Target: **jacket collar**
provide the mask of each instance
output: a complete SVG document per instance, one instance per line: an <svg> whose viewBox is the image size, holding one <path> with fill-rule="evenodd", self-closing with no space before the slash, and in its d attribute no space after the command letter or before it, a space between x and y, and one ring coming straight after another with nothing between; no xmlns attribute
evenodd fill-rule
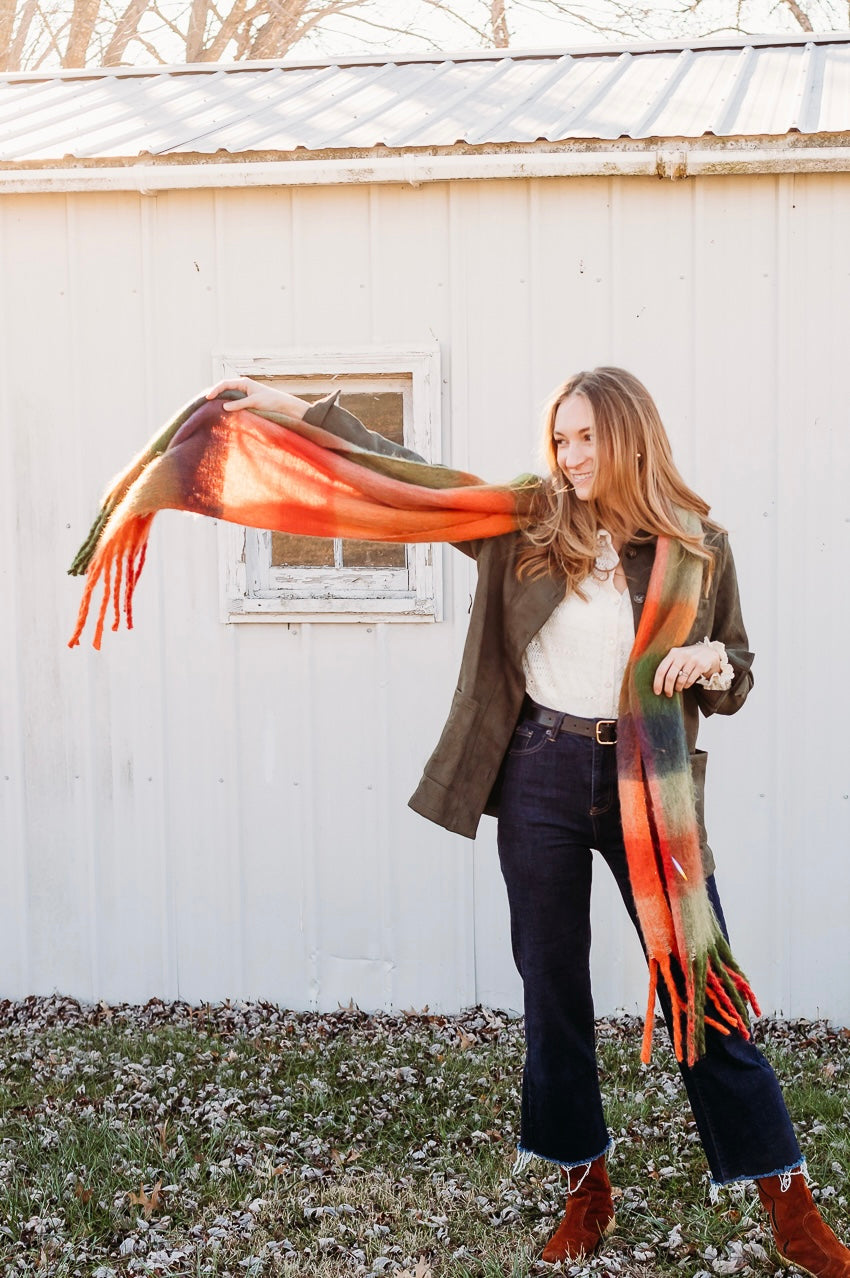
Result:
<svg viewBox="0 0 850 1278"><path fill-rule="evenodd" d="M528 644L564 597L565 586L563 578L548 575L542 578L531 580L524 578L518 582L513 575L512 596L505 611L505 640L508 652L519 663Z"/></svg>

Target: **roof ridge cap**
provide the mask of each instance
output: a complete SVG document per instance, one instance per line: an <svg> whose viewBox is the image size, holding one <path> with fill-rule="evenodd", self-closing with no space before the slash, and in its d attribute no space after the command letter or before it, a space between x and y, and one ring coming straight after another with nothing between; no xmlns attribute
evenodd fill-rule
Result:
<svg viewBox="0 0 850 1278"><path fill-rule="evenodd" d="M850 44L850 31L815 32L748 35L733 34L681 40L606 42L588 45L448 51L436 49L423 52L389 51L382 54L360 54L334 58L276 59L249 61L184 63L145 66L89 67L68 69L30 70L0 73L0 82L40 82L62 80L122 78L151 78L163 75L171 76L309 69L330 67L403 65L417 63L460 62L512 60L556 60L560 58L617 57L625 53L637 56L668 52L799 46L810 44Z"/></svg>

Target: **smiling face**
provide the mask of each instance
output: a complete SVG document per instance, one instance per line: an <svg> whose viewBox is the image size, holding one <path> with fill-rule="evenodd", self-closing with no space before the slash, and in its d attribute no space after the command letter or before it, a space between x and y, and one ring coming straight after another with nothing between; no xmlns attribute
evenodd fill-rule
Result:
<svg viewBox="0 0 850 1278"><path fill-rule="evenodd" d="M581 393L572 393L560 403L555 414L553 433L557 465L575 491L575 496L584 501L588 500L594 487L597 471L597 454L593 411L589 400ZM598 482L595 486L595 496L599 493Z"/></svg>

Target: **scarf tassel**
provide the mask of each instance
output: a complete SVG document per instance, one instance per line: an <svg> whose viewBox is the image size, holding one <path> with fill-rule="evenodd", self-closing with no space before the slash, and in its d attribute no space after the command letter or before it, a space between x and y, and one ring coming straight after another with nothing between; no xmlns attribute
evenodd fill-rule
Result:
<svg viewBox="0 0 850 1278"><path fill-rule="evenodd" d="M649 964L649 995L642 1042L641 1059L645 1065L650 1062L655 1015L655 1005L659 972L662 977L672 1011L674 1051L677 1061L693 1066L706 1050L705 1031L706 1025L725 1035L736 1032L745 1038L750 1039L747 1008L748 1002L757 1016L761 1014L754 993L732 956L725 938L720 937L711 951L687 964L684 970L685 997L680 993L669 957L651 958ZM708 1004L712 1004L713 1016L708 1010Z"/></svg>
<svg viewBox="0 0 850 1278"><path fill-rule="evenodd" d="M649 959L649 995L642 1042L641 1061L645 1064L650 1063L655 1015L655 1005L659 974L661 975L671 1005L674 1043L674 1050L677 1060L683 1060L682 1020L688 1016L688 1006L681 996L675 982L669 955L662 955Z"/></svg>
<svg viewBox="0 0 850 1278"><path fill-rule="evenodd" d="M77 646L88 617L94 593L99 582L103 581L103 591L99 608L93 641L94 648L100 650L110 600L113 608L112 631L118 630L121 621L123 593L123 611L127 629L133 629L133 597L145 560L152 515L129 517L119 529L95 551L88 566L87 577L74 632L68 644L69 648Z"/></svg>
<svg viewBox="0 0 850 1278"><path fill-rule="evenodd" d="M649 981L648 1000L641 1051L641 1060L645 1065L650 1063L654 1028L656 995L658 974L658 962L654 959L649 959Z"/></svg>

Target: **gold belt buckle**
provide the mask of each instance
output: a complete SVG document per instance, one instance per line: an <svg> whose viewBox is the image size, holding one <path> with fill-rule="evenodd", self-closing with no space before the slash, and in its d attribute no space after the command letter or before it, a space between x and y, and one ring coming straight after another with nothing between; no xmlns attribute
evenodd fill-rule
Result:
<svg viewBox="0 0 850 1278"><path fill-rule="evenodd" d="M616 745L617 738L616 733L617 719L597 720L595 731L596 739L598 744L606 746ZM600 729L610 727L612 731L611 735L604 737L600 735Z"/></svg>

